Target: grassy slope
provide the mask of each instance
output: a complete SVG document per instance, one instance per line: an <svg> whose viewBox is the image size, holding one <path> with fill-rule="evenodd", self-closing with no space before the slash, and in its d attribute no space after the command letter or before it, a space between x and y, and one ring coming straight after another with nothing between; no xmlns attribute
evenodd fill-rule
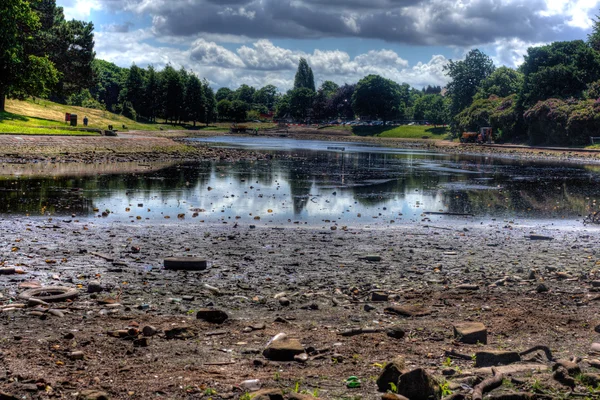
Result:
<svg viewBox="0 0 600 400"><path fill-rule="evenodd" d="M64 129L69 126L63 121L67 112L78 115L78 127L83 127L83 117L88 116L90 128L107 129L109 125L113 125L115 129L122 130L124 124L128 129L145 130L174 129L169 125L139 123L125 117L106 111L85 108L58 104L45 100L27 101L7 100L6 107L6 113L0 113L0 133L47 134L91 134L84 132L75 132Z"/></svg>
<svg viewBox="0 0 600 400"><path fill-rule="evenodd" d="M389 138L405 138L420 139L424 138L437 139L444 139L449 133L449 129L442 127L438 127L415 125L412 126L404 125L402 126L335 126L323 129L326 131L327 129L351 131L354 135L361 136L373 136Z"/></svg>

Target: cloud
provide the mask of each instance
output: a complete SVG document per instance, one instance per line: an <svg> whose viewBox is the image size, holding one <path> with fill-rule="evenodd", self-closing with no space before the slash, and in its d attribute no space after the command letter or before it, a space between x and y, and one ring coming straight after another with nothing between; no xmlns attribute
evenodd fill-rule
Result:
<svg viewBox="0 0 600 400"><path fill-rule="evenodd" d="M130 28L134 26L134 24L130 22L126 22L122 24L117 24L115 23L107 25L103 25L102 27L102 31L107 32L125 33L129 32Z"/></svg>
<svg viewBox="0 0 600 400"><path fill-rule="evenodd" d="M64 0L83 4L94 1L107 9L129 11L153 16L153 26L155 34L173 36L222 35L243 36L256 39L267 38L288 38L307 39L329 37L354 37L386 40L392 42L414 45L459 46L465 47L489 44L501 40L515 39L528 42L548 42L561 38L565 40L582 36L582 31L590 28L592 15L598 7L599 0L464 0L460 2L447 0L204 0Z"/></svg>

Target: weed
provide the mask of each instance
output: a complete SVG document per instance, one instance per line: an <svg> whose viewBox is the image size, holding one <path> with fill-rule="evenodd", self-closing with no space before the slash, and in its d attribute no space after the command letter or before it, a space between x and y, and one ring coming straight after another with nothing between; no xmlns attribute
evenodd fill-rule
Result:
<svg viewBox="0 0 600 400"><path fill-rule="evenodd" d="M444 397L452 394L452 392L449 387L449 383L445 380L444 381L439 384L439 385L441 392L442 397Z"/></svg>
<svg viewBox="0 0 600 400"><path fill-rule="evenodd" d="M217 394L216 390L215 390L211 388L206 388L204 392L205 395L210 396L215 395Z"/></svg>
<svg viewBox="0 0 600 400"><path fill-rule="evenodd" d="M256 395L251 395L250 393L246 392L244 394L240 396L239 400L250 400Z"/></svg>
<svg viewBox="0 0 600 400"><path fill-rule="evenodd" d="M279 371L276 371L274 374L274 378L272 379L277 382L281 380L281 376Z"/></svg>
<svg viewBox="0 0 600 400"><path fill-rule="evenodd" d="M397 385L392 382L389 383L390 389L389 391L392 393L397 393L398 391Z"/></svg>
<svg viewBox="0 0 600 400"><path fill-rule="evenodd" d="M453 363L451 358L449 357L447 357L442 364L443 366L447 368L451 367Z"/></svg>

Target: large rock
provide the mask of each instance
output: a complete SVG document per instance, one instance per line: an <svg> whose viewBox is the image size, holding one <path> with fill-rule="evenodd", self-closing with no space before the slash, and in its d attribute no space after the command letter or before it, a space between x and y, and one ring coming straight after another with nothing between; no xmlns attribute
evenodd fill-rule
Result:
<svg viewBox="0 0 600 400"><path fill-rule="evenodd" d="M431 314L431 309L421 306L403 305L405 306L393 306L385 308L385 312L402 316L409 317L419 317L426 316Z"/></svg>
<svg viewBox="0 0 600 400"><path fill-rule="evenodd" d="M454 335L456 339L460 342L467 344L475 344L479 343L483 344L487 344L487 330L485 326L481 323L475 322L467 322L454 325Z"/></svg>
<svg viewBox="0 0 600 400"><path fill-rule="evenodd" d="M228 319L228 315L224 311L212 308L203 308L199 309L196 315L197 319L200 319L211 323L220 324L224 323Z"/></svg>
<svg viewBox="0 0 600 400"><path fill-rule="evenodd" d="M476 352L475 367L488 367L502 365L506 365L521 361L521 356L516 352L488 350L490 351L484 351Z"/></svg>
<svg viewBox="0 0 600 400"><path fill-rule="evenodd" d="M263 351L263 356L268 359L276 361L294 361L296 356L305 353L305 350L298 339L294 339L288 338L284 335L279 339L272 340Z"/></svg>
<svg viewBox="0 0 600 400"><path fill-rule="evenodd" d="M441 398L441 391L437 382L422 368L416 369L401 375L397 387L397 393L406 397L412 400L436 400Z"/></svg>
<svg viewBox="0 0 600 400"><path fill-rule="evenodd" d="M565 360L563 359L561 360L557 360L552 369L554 371L558 370L561 367L565 368L565 369L570 376L576 376L582 373L581 369L578 364L569 360Z"/></svg>
<svg viewBox="0 0 600 400"><path fill-rule="evenodd" d="M401 357L398 357L386 365L383 370L376 382L380 392L386 392L392 388L391 383L397 387L399 379L402 374L403 374L405 366L404 361Z"/></svg>

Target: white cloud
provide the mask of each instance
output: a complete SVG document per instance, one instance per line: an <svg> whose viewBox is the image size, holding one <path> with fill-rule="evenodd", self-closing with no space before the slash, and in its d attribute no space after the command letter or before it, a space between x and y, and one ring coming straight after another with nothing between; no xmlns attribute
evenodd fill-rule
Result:
<svg viewBox="0 0 600 400"><path fill-rule="evenodd" d="M73 19L80 20L88 21L92 10L98 10L102 9L102 0L58 0L57 5L64 7L64 13L67 20Z"/></svg>

